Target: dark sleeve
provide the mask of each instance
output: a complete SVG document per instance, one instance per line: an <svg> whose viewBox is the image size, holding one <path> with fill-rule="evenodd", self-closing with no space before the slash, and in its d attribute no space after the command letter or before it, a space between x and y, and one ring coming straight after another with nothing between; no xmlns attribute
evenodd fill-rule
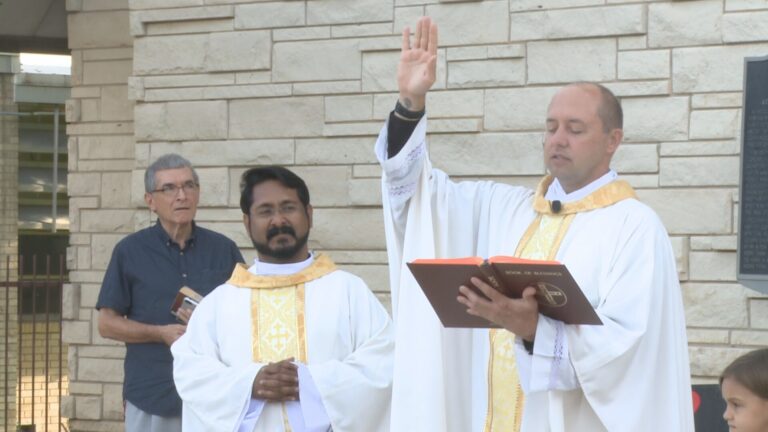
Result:
<svg viewBox="0 0 768 432"><path fill-rule="evenodd" d="M112 309L122 315L127 315L130 310L132 297L130 283L126 275L125 269L126 263L125 261L126 255L123 251L123 243L119 242L114 249L107 269L102 284L96 304L96 309L107 308Z"/></svg>
<svg viewBox="0 0 768 432"><path fill-rule="evenodd" d="M394 115L394 111L392 111L389 116L387 136L388 138L388 158L391 158L398 154L410 137L419 121L411 121L403 120Z"/></svg>
<svg viewBox="0 0 768 432"><path fill-rule="evenodd" d="M230 243L231 253L234 264L241 263L245 263L244 257L242 256L241 252L234 241L230 241Z"/></svg>

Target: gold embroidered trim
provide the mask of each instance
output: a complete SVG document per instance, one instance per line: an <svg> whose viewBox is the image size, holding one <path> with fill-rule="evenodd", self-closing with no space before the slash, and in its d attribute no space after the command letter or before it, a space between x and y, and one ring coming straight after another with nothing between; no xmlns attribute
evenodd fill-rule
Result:
<svg viewBox="0 0 768 432"><path fill-rule="evenodd" d="M304 321L304 292L303 285L269 290L255 290L251 292L252 303L251 308L252 312L253 350L253 357L254 361L263 363L279 361L293 356L297 361L306 361L306 347Z"/></svg>
<svg viewBox="0 0 768 432"><path fill-rule="evenodd" d="M517 257L521 257L521 253L525 249L532 238L538 229L540 225L542 218L542 214L539 213L531 223L520 240L517 246L514 256Z"/></svg>
<svg viewBox="0 0 768 432"><path fill-rule="evenodd" d="M265 276L255 275L248 271L248 267L241 263L236 266L230 278L226 283L232 285L245 288L260 289L270 289L279 288L287 286L295 286L319 278L336 270L336 265L330 258L323 254L318 254L315 258L312 264L300 272L289 275Z"/></svg>
<svg viewBox="0 0 768 432"><path fill-rule="evenodd" d="M251 342L253 359L256 363L261 359L259 319L260 303L259 291L251 291L251 313L252 335Z"/></svg>
<svg viewBox="0 0 768 432"><path fill-rule="evenodd" d="M489 384L488 395L488 407L485 428L485 432L515 432L520 430L524 400L524 395L519 380L514 351L514 334L503 329L491 329L489 333L491 350L489 358L488 379ZM494 393L494 388L501 389Z"/></svg>
<svg viewBox="0 0 768 432"><path fill-rule="evenodd" d="M526 230L515 251L515 256L530 259L553 260L577 213L607 206L627 198L635 198L634 190L626 182L618 181L612 182L579 201L565 205L559 214L552 214L548 201L543 199L544 192L553 179L547 176L539 185L534 203L534 209L539 213ZM489 332L490 342L490 350L488 372L488 408L485 427L485 432L520 431L522 413L525 398L519 382L513 348L515 334L502 329L494 329Z"/></svg>
<svg viewBox="0 0 768 432"><path fill-rule="evenodd" d="M252 288L251 295L252 353L254 362L263 363L276 362L293 356L298 362L308 363L305 314L305 282L319 278L335 270L336 266L327 256L319 254L309 267L296 274L284 276L264 276L252 275L243 264L236 267L228 283L240 287ZM284 430L290 432L291 428L286 413L285 402L282 407Z"/></svg>
<svg viewBox="0 0 768 432"><path fill-rule="evenodd" d="M305 284L303 283L296 286L296 301L297 333L299 337L298 342L298 353L297 360L303 363L308 363L305 317Z"/></svg>
<svg viewBox="0 0 768 432"><path fill-rule="evenodd" d="M302 363L307 363L307 349L305 319L305 287L303 283L298 285L271 289L255 289L251 291L252 350L253 360L259 363L275 362L291 357ZM292 432L288 419L284 402L281 406L285 432Z"/></svg>
<svg viewBox="0 0 768 432"><path fill-rule="evenodd" d="M491 329L489 332L489 343L490 348L488 369L487 376L488 387L487 394L487 405L486 420L484 430L486 432L490 432L493 421L493 380L494 348L494 338L496 329Z"/></svg>
<svg viewBox="0 0 768 432"><path fill-rule="evenodd" d="M547 256L544 260L554 260L557 253L563 240L569 229L572 222L576 215L572 213L573 214L568 214L562 217L562 220L556 236L554 240Z"/></svg>
<svg viewBox="0 0 768 432"><path fill-rule="evenodd" d="M546 260L554 260L557 252L576 214L560 215L556 215L540 214L531 224L518 245L515 256L529 259Z"/></svg>
<svg viewBox="0 0 768 432"><path fill-rule="evenodd" d="M622 200L632 198L637 199L634 189L626 181L620 180L615 180L603 186L582 199L578 201L563 203L561 209L557 214L572 214L596 209L606 207ZM554 214L550 207L550 202L544 198L548 188L554 179L552 176L548 175L543 178L539 184L536 191L533 204L533 209L537 212L543 214Z"/></svg>

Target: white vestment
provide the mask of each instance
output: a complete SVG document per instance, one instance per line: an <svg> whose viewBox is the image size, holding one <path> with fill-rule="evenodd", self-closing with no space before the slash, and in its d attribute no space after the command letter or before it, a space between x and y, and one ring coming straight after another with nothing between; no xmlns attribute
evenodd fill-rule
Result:
<svg viewBox="0 0 768 432"><path fill-rule="evenodd" d="M667 234L655 212L635 199L623 199L610 205L574 214L553 258L566 265L603 322L604 326L566 325L540 315L532 356L525 351L518 337L515 346L516 362L525 397L521 430L526 432L565 431L693 431L693 415L684 313L672 248ZM432 168L427 154L425 116L397 156L387 159L387 125L381 130L375 150L383 169L382 190L396 341L391 430L478 432L489 430L489 386L501 384L489 382L489 335L487 330L444 329L404 263L417 258L513 255L532 222L539 216L544 193L487 181L453 183L444 172ZM578 202L589 203L599 191Z"/></svg>
<svg viewBox="0 0 768 432"><path fill-rule="evenodd" d="M291 430L328 430L328 419L334 432L383 431L388 428L392 373L393 329L388 314L363 281L358 277L335 268L328 258L321 255L315 260L330 263L331 268L318 277L312 276L298 288L297 302L304 305L299 312L298 350L304 350L307 361L299 362L300 402L266 402L251 398L254 379L262 366L273 359L257 361L255 351L260 339L273 337L265 332L281 332L282 322L294 319L279 316L287 306L277 303L275 323L266 322L256 309L268 309L266 303L253 303L254 292L285 286L284 278L253 275L257 266L236 269L231 279L206 296L196 309L185 333L171 348L174 358L174 379L183 403L183 428L185 432L242 431L244 424L256 423L251 431L276 432L287 430L289 421ZM307 405L313 402L320 407L319 415L309 412ZM263 286L258 288L238 282L250 278ZM305 421L306 425L296 425L296 414ZM277 280L272 287L262 288L273 279ZM279 344L284 340L271 338Z"/></svg>

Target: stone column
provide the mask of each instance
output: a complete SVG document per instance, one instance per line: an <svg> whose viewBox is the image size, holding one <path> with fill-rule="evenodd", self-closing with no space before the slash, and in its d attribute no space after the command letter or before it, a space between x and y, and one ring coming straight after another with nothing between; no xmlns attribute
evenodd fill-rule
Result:
<svg viewBox="0 0 768 432"><path fill-rule="evenodd" d="M101 338L98 334L94 307L105 269L115 243L127 233L134 231L133 223L120 229L112 225L132 221L136 210L130 199L131 172L134 167L133 102L128 99L128 79L132 72L133 42L129 29L129 1L78 0L67 1L68 21L68 43L72 53L71 96L66 105L69 162L68 181L70 228L70 243L67 253L67 266L71 281L63 287L62 324L62 340L68 346L69 394L62 399L62 415L69 419L70 430L123 431L122 381L124 344Z"/></svg>
<svg viewBox="0 0 768 432"><path fill-rule="evenodd" d="M6 282L14 282L17 273L18 235L18 149L19 144L18 117L12 114L18 110L13 98L13 77L19 68L19 57L14 54L0 54L0 342L0 358L0 430L14 430L16 423L16 390L18 371L17 351L18 317L17 310L18 292L15 287L7 286Z"/></svg>

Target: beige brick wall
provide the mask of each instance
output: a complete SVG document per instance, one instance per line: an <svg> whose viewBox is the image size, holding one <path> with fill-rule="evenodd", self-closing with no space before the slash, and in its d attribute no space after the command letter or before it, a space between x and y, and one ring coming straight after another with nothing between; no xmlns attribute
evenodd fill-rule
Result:
<svg viewBox="0 0 768 432"><path fill-rule="evenodd" d="M316 209L311 247L328 252L345 268L361 275L386 304L389 300L378 178L380 174L372 149L374 139L396 98L395 72L402 28L424 13L436 18L441 27L437 82L428 99L433 162L457 177L495 179L532 186L545 170L540 154L542 120L549 98L561 85L574 80L600 81L621 97L626 113L626 140L615 158L615 168L636 187L641 198L655 208L672 235L686 307L694 382L712 382L725 365L740 353L768 343L768 297L736 284L735 263L743 57L763 55L768 51L768 3L742 0L658 1L627 0L585 1L486 0L482 1L400 0L249 1L245 0L69 0L70 44L73 50L73 91L68 106L72 237L69 258L71 284L65 291L64 339L70 344L70 394L63 405L74 427L91 430L120 430L119 394L121 346L97 336L93 306L112 246L126 234L149 225L150 214L142 205L142 172L152 159L171 150L182 153L198 166L203 180L198 222L233 237L248 258L255 256L239 219L237 184L243 170L256 164L288 164L308 180Z"/></svg>
<svg viewBox="0 0 768 432"><path fill-rule="evenodd" d="M18 117L0 114L0 342L0 380L0 429L11 430L16 426L16 387L18 367L16 341L18 332L17 321L17 312L18 298L16 290L7 286L9 282L13 282L17 272L18 261L16 257L18 250L17 232L18 206L17 186L18 166ZM0 71L0 112L17 112L17 106L13 101L13 79L12 70Z"/></svg>

